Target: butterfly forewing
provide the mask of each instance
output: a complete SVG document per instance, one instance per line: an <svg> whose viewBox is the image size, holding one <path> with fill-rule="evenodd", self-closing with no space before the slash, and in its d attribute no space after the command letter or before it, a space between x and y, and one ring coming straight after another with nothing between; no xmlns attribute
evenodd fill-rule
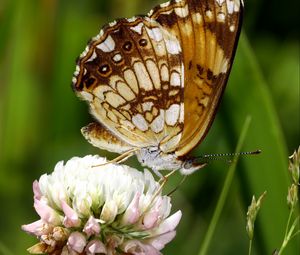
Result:
<svg viewBox="0 0 300 255"><path fill-rule="evenodd" d="M204 137L213 121L216 110L225 87L233 59L241 23L241 15L242 5L240 0L183 0L179 1L171 1L157 7L150 11L149 16L154 19L178 38L182 47L185 70L184 107L185 105L184 120L184 126L182 138L176 152L177 156L182 156L186 154L198 144Z"/></svg>
<svg viewBox="0 0 300 255"><path fill-rule="evenodd" d="M104 28L96 38L90 43L78 62L79 67L73 82L74 89L83 99L89 101L91 112L100 123L115 136L133 147L143 147L156 146L160 143L165 152L174 151L181 137L183 126L183 99L184 69L182 61L182 52L180 44L176 37L163 28L159 23L148 18L137 17L132 19L122 19ZM92 125L84 131L84 135L90 140L98 140L100 135L96 131L96 126ZM111 148L102 144L97 146L112 151ZM98 138L94 138L97 133Z"/></svg>

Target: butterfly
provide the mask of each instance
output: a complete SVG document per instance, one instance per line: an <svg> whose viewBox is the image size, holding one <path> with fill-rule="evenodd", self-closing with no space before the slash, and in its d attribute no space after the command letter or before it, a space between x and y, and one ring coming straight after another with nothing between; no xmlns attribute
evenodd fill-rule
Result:
<svg viewBox="0 0 300 255"><path fill-rule="evenodd" d="M120 19L105 26L96 37L92 38L78 60L72 83L73 89L79 97L88 102L90 110L96 121L83 128L82 133L89 142L98 148L121 154L115 161L121 161L135 154L143 166L148 166L159 175L161 170L178 170L185 175L203 167L206 163L196 162L189 154L204 138L211 126L227 82L235 53L241 26L243 4L242 0L172 0L154 7L146 16L138 16L127 19Z"/></svg>

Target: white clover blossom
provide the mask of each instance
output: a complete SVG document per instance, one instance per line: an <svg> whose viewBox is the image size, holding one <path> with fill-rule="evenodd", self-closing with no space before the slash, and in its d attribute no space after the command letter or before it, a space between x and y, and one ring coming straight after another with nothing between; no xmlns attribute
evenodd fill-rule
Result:
<svg viewBox="0 0 300 255"><path fill-rule="evenodd" d="M90 255L99 254L115 255L120 254L152 255L161 254L160 250L175 237L176 233L175 229L181 218L181 210L170 216L171 206L170 197L164 196L158 191L159 183L155 181L150 172L146 170L142 173L125 165L105 164L107 159L97 156L85 156L84 158L74 157L64 165L62 161L56 165L53 173L49 175L45 174L33 183L34 199L34 206L41 219L30 224L21 226L23 230L38 237L40 242L27 250L33 254L84 254Z"/></svg>

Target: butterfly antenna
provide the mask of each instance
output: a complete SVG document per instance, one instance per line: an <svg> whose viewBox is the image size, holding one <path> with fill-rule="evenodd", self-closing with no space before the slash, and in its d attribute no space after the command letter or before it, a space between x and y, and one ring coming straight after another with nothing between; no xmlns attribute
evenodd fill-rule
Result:
<svg viewBox="0 0 300 255"><path fill-rule="evenodd" d="M203 160L206 162L216 160L226 160L226 161L228 160L224 158L229 157L231 157L232 158L227 161L231 162L232 162L232 159L237 156L252 155L256 155L261 153L261 150L257 150L253 151L244 152L232 153L223 153L211 154L207 154L196 157L194 158L197 160Z"/></svg>

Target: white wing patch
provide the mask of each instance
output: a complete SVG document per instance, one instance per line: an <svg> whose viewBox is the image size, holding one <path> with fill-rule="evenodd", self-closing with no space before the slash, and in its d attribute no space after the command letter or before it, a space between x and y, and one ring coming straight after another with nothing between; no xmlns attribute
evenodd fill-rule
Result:
<svg viewBox="0 0 300 255"><path fill-rule="evenodd" d="M168 67L164 64L163 64L160 69L161 77L162 81L169 81L169 71Z"/></svg>
<svg viewBox="0 0 300 255"><path fill-rule="evenodd" d="M156 89L160 89L161 87L161 83L160 78L159 71L157 67L157 66L153 60L147 60L146 63L147 69L149 72L153 82L153 84L155 88Z"/></svg>
<svg viewBox="0 0 300 255"><path fill-rule="evenodd" d="M95 51L94 50L92 56L85 62L91 62L98 57L97 56L97 55Z"/></svg>
<svg viewBox="0 0 300 255"><path fill-rule="evenodd" d="M128 85L129 83L131 87L133 91L134 91L137 95L139 91L138 82L134 73L131 69L126 69L128 70L125 70L123 74L124 74L124 78Z"/></svg>
<svg viewBox="0 0 300 255"><path fill-rule="evenodd" d="M169 126L173 126L177 124L178 122L179 115L180 111L180 106L178 104L174 104L172 105L165 111L166 115L166 122Z"/></svg>
<svg viewBox="0 0 300 255"><path fill-rule="evenodd" d="M160 133L164 128L165 123L164 120L164 113L165 111L161 109L160 111L160 115L159 115L155 118L151 124L151 127L152 131L156 133Z"/></svg>
<svg viewBox="0 0 300 255"><path fill-rule="evenodd" d="M133 115L132 120L133 124L139 129L144 132L145 131L149 130L147 129L149 128L147 123L145 119L141 114L138 114L134 116Z"/></svg>
<svg viewBox="0 0 300 255"><path fill-rule="evenodd" d="M145 112L150 111L152 108L154 104L153 102L144 102L142 105L144 113Z"/></svg>
<svg viewBox="0 0 300 255"><path fill-rule="evenodd" d="M149 37L153 40L157 42L159 42L163 40L163 36L161 30L162 29L157 28L153 28L151 29L147 28L147 30Z"/></svg>
<svg viewBox="0 0 300 255"><path fill-rule="evenodd" d="M143 63L141 62L135 62L133 66L140 88L145 89L143 90L149 91L153 90L153 85L148 73Z"/></svg>
<svg viewBox="0 0 300 255"><path fill-rule="evenodd" d="M103 51L104 52L110 52L114 51L115 47L115 42L110 35L104 40L104 41L96 46L96 48L97 48Z"/></svg>
<svg viewBox="0 0 300 255"><path fill-rule="evenodd" d="M180 74L176 72L172 72L171 75L170 85L173 86L181 86L181 78Z"/></svg>
<svg viewBox="0 0 300 255"><path fill-rule="evenodd" d="M136 32L141 35L142 33L142 29L144 25L142 22L137 25L130 28L132 30Z"/></svg>
<svg viewBox="0 0 300 255"><path fill-rule="evenodd" d="M189 11L187 3L185 6L180 8L181 7L175 8L175 11L176 15L180 17L180 18L184 18L188 16L189 15Z"/></svg>
<svg viewBox="0 0 300 255"><path fill-rule="evenodd" d="M175 55L180 53L181 52L181 48L179 44L178 40L166 40L166 46L168 53Z"/></svg>
<svg viewBox="0 0 300 255"><path fill-rule="evenodd" d="M122 55L120 53L116 53L118 54L114 55L113 60L116 62L120 62L122 59Z"/></svg>

